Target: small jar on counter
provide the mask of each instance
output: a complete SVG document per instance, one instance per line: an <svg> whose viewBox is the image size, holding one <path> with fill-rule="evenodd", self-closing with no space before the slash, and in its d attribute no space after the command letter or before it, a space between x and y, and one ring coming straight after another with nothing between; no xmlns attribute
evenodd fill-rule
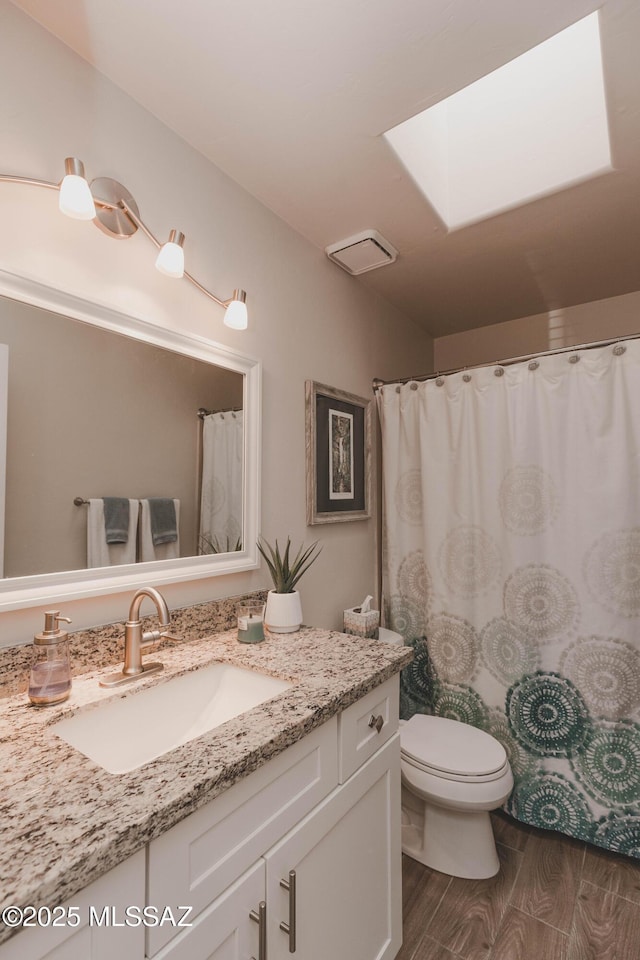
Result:
<svg viewBox="0 0 640 960"><path fill-rule="evenodd" d="M265 602L247 602L238 605L237 609L238 625L238 641L246 643L256 643L264 640L264 620Z"/></svg>

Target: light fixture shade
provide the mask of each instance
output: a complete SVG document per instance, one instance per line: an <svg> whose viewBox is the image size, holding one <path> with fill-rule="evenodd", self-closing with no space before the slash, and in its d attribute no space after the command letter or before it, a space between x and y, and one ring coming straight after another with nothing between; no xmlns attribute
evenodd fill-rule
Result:
<svg viewBox="0 0 640 960"><path fill-rule="evenodd" d="M59 193L59 207L60 211L71 218L81 220L93 220L97 214L89 185L85 177L83 163L75 158L65 158L65 176L60 184Z"/></svg>
<svg viewBox="0 0 640 960"><path fill-rule="evenodd" d="M247 328L248 322L248 316L246 304L246 295L245 291L236 289L234 292L233 297L228 303L224 317L224 324L233 329L243 330Z"/></svg>
<svg viewBox="0 0 640 960"><path fill-rule="evenodd" d="M156 268L162 273L170 277L178 279L184 277L184 255L183 246L185 238L184 234L175 230L171 230L169 238L160 248L155 264Z"/></svg>

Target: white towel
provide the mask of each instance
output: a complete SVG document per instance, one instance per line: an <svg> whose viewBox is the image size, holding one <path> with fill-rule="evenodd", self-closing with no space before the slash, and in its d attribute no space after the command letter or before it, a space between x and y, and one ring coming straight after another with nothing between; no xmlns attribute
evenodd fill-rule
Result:
<svg viewBox="0 0 640 960"><path fill-rule="evenodd" d="M90 568L132 563L136 563L137 530L138 524L139 500L129 499L129 516L128 539L127 543L121 543L107 544L104 517L104 504L102 498L89 499L87 518L87 567Z"/></svg>
<svg viewBox="0 0 640 960"><path fill-rule="evenodd" d="M178 533L176 541L154 546L151 533L150 508L148 499L141 499L140 504L140 543L139 558L141 562L157 560L174 559L180 557L179 515L180 509L180 499L174 499L176 515L176 525Z"/></svg>

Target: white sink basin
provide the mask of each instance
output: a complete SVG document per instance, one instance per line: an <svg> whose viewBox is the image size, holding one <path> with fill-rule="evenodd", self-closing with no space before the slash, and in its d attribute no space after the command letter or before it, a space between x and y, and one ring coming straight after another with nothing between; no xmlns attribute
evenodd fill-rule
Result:
<svg viewBox="0 0 640 960"><path fill-rule="evenodd" d="M125 698L113 701L59 722L51 728L58 736L111 773L123 773L131 771L270 699L292 686L290 682L221 662L217 662Z"/></svg>

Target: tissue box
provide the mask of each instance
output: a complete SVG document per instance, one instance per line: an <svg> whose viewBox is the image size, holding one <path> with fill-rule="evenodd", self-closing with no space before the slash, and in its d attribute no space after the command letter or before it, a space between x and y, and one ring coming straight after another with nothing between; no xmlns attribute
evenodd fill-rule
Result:
<svg viewBox="0 0 640 960"><path fill-rule="evenodd" d="M380 619L380 611L376 610L371 610L363 614L360 607L356 607L344 610L343 627L344 633L350 634L361 637L377 639Z"/></svg>

